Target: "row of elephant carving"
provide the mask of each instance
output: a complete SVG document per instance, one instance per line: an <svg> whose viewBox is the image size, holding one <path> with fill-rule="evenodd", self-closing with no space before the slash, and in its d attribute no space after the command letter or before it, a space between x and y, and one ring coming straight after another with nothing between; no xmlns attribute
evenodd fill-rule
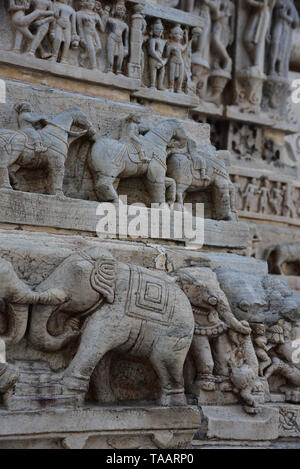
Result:
<svg viewBox="0 0 300 469"><path fill-rule="evenodd" d="M182 207L187 191L210 190L212 194L214 213L213 218L227 220L236 219L235 190L228 173L228 167L230 163L230 154L226 151L217 151L213 146L197 142L190 136L181 122L175 119L167 119L155 125L151 125L136 114L128 115L122 122L120 139L115 139L104 137L97 133L86 115L78 108L67 109L51 119L44 115L34 113L28 103L19 103L15 108L18 116L19 130L0 130L1 147L0 152L0 189L10 189L16 174L9 174L10 168L14 167L34 169L43 168L48 171L49 194L63 197L63 185L65 170L65 165L70 143L79 138L90 139L90 147L87 157L87 164L93 180L95 193L99 201L118 203L119 197L117 190L120 179L136 177L144 179L152 203L173 205L176 201ZM84 130L75 132L71 130L74 125Z"/></svg>
<svg viewBox="0 0 300 469"><path fill-rule="evenodd" d="M62 353L70 347L73 351L65 368L61 371L53 372L53 376L66 396L75 396L77 404L83 404L91 383L95 387L100 400L113 400L113 392L107 392L105 397L101 396L102 383L97 377L104 360L112 350L149 360L158 376L161 385L160 404L166 406L186 405L186 392L201 399L201 393L214 393L218 388L221 392L237 394L248 413L257 413L264 398L266 385L275 386L272 376L278 375L285 380L285 390L297 400L300 378L300 369L293 357L293 343L299 314L300 300L284 283L269 276L261 277L220 269L213 271L207 267L190 267L182 268L170 274L120 262L106 249L96 246L72 253L33 291L18 278L10 262L0 259L1 289L1 337L11 349L25 337L29 347L44 353ZM2 364L0 370L0 389L2 393L13 389L19 378L19 370L13 365ZM193 365L193 373L184 379L183 371L187 357ZM32 305L29 316L28 305Z"/></svg>

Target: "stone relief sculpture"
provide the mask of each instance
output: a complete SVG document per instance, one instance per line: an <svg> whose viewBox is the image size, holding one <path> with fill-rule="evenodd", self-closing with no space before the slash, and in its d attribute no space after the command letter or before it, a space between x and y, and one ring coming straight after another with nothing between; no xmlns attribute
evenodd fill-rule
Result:
<svg viewBox="0 0 300 469"><path fill-rule="evenodd" d="M30 45L30 54L33 55L42 42L43 38L47 33L49 28L49 23L52 22L54 14L52 7L52 3L50 0L40 1L42 0L34 2L35 9L30 13L26 14L31 5L31 0L9 0L9 11L14 32L14 41L12 50L16 52L22 52L25 40L29 41ZM35 37L30 30L30 26L34 25L38 28Z"/></svg>
<svg viewBox="0 0 300 469"><path fill-rule="evenodd" d="M300 243L293 243L291 244L277 245L269 247L266 251L264 257L268 261L270 272L274 274L284 275L283 266L284 263L300 263Z"/></svg>
<svg viewBox="0 0 300 469"><path fill-rule="evenodd" d="M257 182L256 178L252 178L250 182L248 182L243 194L244 201L243 210L250 211L250 212L255 210L253 207L254 203L256 199L255 196L260 193L260 191L257 186Z"/></svg>
<svg viewBox="0 0 300 469"><path fill-rule="evenodd" d="M169 91L174 92L179 92L179 93L183 91L183 83L185 75L185 64L183 54L186 53L188 45L188 31L185 32L185 42L186 43L182 44L184 33L180 25L177 25L171 29L170 36L170 40L167 45L166 50L166 57L168 61L169 75Z"/></svg>
<svg viewBox="0 0 300 469"><path fill-rule="evenodd" d="M90 68L94 70L98 69L98 57L102 51L102 46L101 39L98 33L98 31L104 32L105 31L110 9L106 7L103 12L101 17L97 12L96 0L89 0L87 1L81 1L80 10L76 13L78 34L80 38L80 46L84 49L85 53L81 59L82 62L88 56Z"/></svg>
<svg viewBox="0 0 300 469"><path fill-rule="evenodd" d="M299 21L299 16L294 4L293 0L276 0L274 7L273 17L271 31L269 60L268 71L268 75L277 75L283 77L288 77L290 57L292 44L292 32L296 27Z"/></svg>
<svg viewBox="0 0 300 469"><path fill-rule="evenodd" d="M79 44L79 37L77 33L76 18L76 12L70 4L69 0L55 0L54 6L55 14L55 21L51 24L50 31L50 38L53 42L53 52L51 60L57 63L60 52L61 52L61 56L60 63L64 64L68 64L69 52L71 47L78 48Z"/></svg>
<svg viewBox="0 0 300 469"><path fill-rule="evenodd" d="M256 73L262 75L264 74L265 46L266 38L270 23L271 14L274 4L274 0L247 0L246 2L248 7L250 8L248 24L247 25L244 36L244 43L251 62L251 67L254 67Z"/></svg>
<svg viewBox="0 0 300 469"><path fill-rule="evenodd" d="M176 181L176 202L182 207L186 192L193 192L201 189L212 188L213 196L214 218L221 220L232 220L236 219L236 208L234 202L236 196L231 196L232 187L228 172L228 166L230 159L230 152L222 151L217 152L212 145L202 145L189 141L188 150L186 153L177 152L173 150L172 154L169 156L167 164L168 168L167 175Z"/></svg>
<svg viewBox="0 0 300 469"><path fill-rule="evenodd" d="M132 177L145 177L146 182L146 186L151 196L152 203L166 204L166 197L167 149L173 139L185 143L188 137L183 125L175 119L168 119L152 127L143 135L138 136L138 124L132 123L130 131L126 138L127 143L108 138L98 137L95 142L88 157L88 165L94 181L94 186L98 201L118 203L119 198L116 187L121 178ZM170 200L169 203L174 203L174 200ZM128 143L128 139L132 140Z"/></svg>
<svg viewBox="0 0 300 469"><path fill-rule="evenodd" d="M0 275L1 279L0 300L0 305L1 309L0 314L1 339L8 345L14 344L20 341L24 335L28 324L29 304L59 305L67 300L67 296L58 288L43 290L39 293L34 292L22 281L18 277L11 263L1 258L0 261ZM19 377L18 370L13 365L0 363L0 393L4 393L9 389L14 386Z"/></svg>
<svg viewBox="0 0 300 469"><path fill-rule="evenodd" d="M107 19L107 24L109 28L109 31L107 39L107 72L114 72L115 60L116 62L116 73L121 74L122 72L124 60L129 54L129 28L123 19L125 19L127 10L123 1L118 1L112 16Z"/></svg>
<svg viewBox="0 0 300 469"><path fill-rule="evenodd" d="M156 88L160 90L164 90L165 68L167 61L164 57L164 53L167 41L163 38L164 32L164 28L160 18L154 22L151 29L149 42L148 47L149 60L150 78L150 88Z"/></svg>
<svg viewBox="0 0 300 469"><path fill-rule="evenodd" d="M9 178L8 170L11 166L16 165L27 168L35 168L39 167L46 168L48 172L49 186L49 194L63 197L63 182L65 167L65 162L67 155L69 146L70 138L75 139L87 135L94 135L94 130L92 124L78 107L59 113L55 118L48 118L45 116L32 113L31 106L27 103L20 103L16 108L20 129L16 131L3 129L0 130L0 139L2 143L2 147L0 151L0 189L12 189ZM86 130L79 132L70 131L73 123ZM34 127L40 125L44 127L36 131Z"/></svg>
<svg viewBox="0 0 300 469"><path fill-rule="evenodd" d="M74 332L64 329L61 334L49 333L49 325L54 314L64 315L66 323L72 317L78 319L81 331L80 343L73 359L67 368L61 374L62 383L66 393L76 393L83 403L92 373L103 357L108 351L117 348L121 351L147 358L151 361L160 379L162 388L160 401L161 405L185 405L183 375L183 365L193 337L194 321L192 310L187 297L176 284L174 280L164 274L116 261L109 252L99 247L94 247L72 254L38 287L37 291L49 289L51 285L59 285L70 300L56 310L50 307L45 308L37 307L32 310L32 326L29 332L30 343L36 348L47 351L61 350L74 336Z"/></svg>

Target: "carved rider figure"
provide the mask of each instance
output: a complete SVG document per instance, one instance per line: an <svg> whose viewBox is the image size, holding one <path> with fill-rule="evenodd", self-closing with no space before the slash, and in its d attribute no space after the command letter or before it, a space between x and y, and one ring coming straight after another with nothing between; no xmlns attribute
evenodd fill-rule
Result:
<svg viewBox="0 0 300 469"><path fill-rule="evenodd" d="M18 115L18 124L20 129L28 136L34 147L35 152L39 153L47 151L47 148L43 146L39 133L35 127L39 125L43 126L47 124L47 116L37 114L33 112L29 103L23 102L25 103L20 103L15 106L15 109Z"/></svg>
<svg viewBox="0 0 300 469"><path fill-rule="evenodd" d="M193 162L194 169L200 170L200 173L201 179L205 180L209 180L209 178L206 173L206 156L204 152L199 148L198 147L196 141L189 139L187 144L188 148L188 153L191 158Z"/></svg>
<svg viewBox="0 0 300 469"><path fill-rule="evenodd" d="M141 115L135 114L130 114L124 121L122 126L121 137L120 141L126 143L129 152L132 159L132 155L137 155L137 162L149 162L149 157L148 159L143 147L143 143L140 137L145 133L145 127L142 123Z"/></svg>

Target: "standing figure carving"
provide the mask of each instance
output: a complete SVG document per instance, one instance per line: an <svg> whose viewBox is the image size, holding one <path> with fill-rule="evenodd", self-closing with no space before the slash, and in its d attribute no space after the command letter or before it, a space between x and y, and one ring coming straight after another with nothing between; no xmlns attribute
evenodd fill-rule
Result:
<svg viewBox="0 0 300 469"><path fill-rule="evenodd" d="M115 62L116 61L116 74L122 74L124 59L128 56L129 52L129 28L125 21L127 11L125 5L124 1L118 1L114 11L113 15L107 19L107 24L109 28L109 31L107 39L107 72L114 72Z"/></svg>
<svg viewBox="0 0 300 469"><path fill-rule="evenodd" d="M249 16L244 35L244 45L249 57L252 66L258 74L263 75L264 71L265 55L265 46L267 34L270 26L271 15L275 0L246 0L246 5L249 9Z"/></svg>
<svg viewBox="0 0 300 469"><path fill-rule="evenodd" d="M211 47L213 52L212 67L215 70L221 69L230 73L232 68L232 60L228 53L227 48L233 42L234 34L234 15L235 7L231 0L217 0L216 5L212 5L212 22L213 22L211 38Z"/></svg>
<svg viewBox="0 0 300 469"><path fill-rule="evenodd" d="M159 19L152 25L148 48L149 59L150 79L150 88L156 88L160 90L164 90L165 68L167 60L164 57L164 53L167 41L163 38L164 32L164 27L160 19Z"/></svg>
<svg viewBox="0 0 300 469"><path fill-rule="evenodd" d="M50 8L50 1L39 2L35 2L35 6L39 7L27 15L26 13L30 8L31 4L31 0L9 0L9 12L11 15L11 20L14 32L14 40L12 49L16 52L22 52L23 40L29 41L31 49L31 53L35 51L40 44L43 38L41 32L50 26L48 22L52 20L53 16L52 8ZM38 21L35 25L39 28L35 37L29 27L35 23L34 22ZM44 23L44 27L42 28L43 23Z"/></svg>
<svg viewBox="0 0 300 469"><path fill-rule="evenodd" d="M53 52L51 60L54 62L58 61L60 53L61 51L61 56L60 63L64 64L68 63L70 48L77 48L79 44L79 36L77 35L76 20L76 12L70 4L70 0L55 0L54 6L55 16L55 20L52 24L50 30L50 37L53 42Z"/></svg>
<svg viewBox="0 0 300 469"><path fill-rule="evenodd" d="M293 0L276 0L273 14L273 18L271 31L269 61L269 68L268 73L271 75L277 75L283 77L288 77L290 56L292 47L292 34L294 30L299 22L299 16Z"/></svg>
<svg viewBox="0 0 300 469"><path fill-rule="evenodd" d="M181 93L182 92L184 77L185 79L185 64L183 54L187 51L188 43L188 30L185 31L185 41L183 45L182 42L184 35L183 31L179 24L171 29L170 36L170 40L167 45L166 52L166 57L168 61L169 75L169 91Z"/></svg>
<svg viewBox="0 0 300 469"><path fill-rule="evenodd" d="M98 58L102 51L102 45L98 30L104 32L105 30L109 12L109 7L106 7L102 17L96 12L96 0L82 0L80 8L76 15L77 19L78 35L79 33L81 47L87 52L80 60L84 60L87 56L89 60L89 65L91 69L96 70L98 67Z"/></svg>

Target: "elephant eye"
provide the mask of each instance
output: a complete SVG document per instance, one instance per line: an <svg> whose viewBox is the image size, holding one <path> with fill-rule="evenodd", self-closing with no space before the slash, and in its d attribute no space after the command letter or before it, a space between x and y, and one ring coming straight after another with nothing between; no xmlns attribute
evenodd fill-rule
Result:
<svg viewBox="0 0 300 469"><path fill-rule="evenodd" d="M239 308L243 311L248 312L250 308L250 304L245 300L242 300L239 304Z"/></svg>

